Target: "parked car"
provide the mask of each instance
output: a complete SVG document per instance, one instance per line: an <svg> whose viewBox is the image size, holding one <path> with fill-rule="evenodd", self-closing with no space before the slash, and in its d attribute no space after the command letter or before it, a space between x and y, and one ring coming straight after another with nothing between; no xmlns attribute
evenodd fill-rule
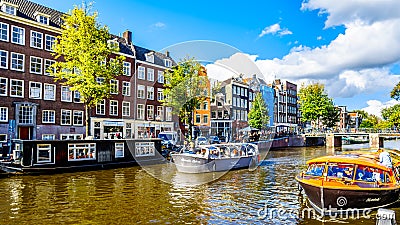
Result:
<svg viewBox="0 0 400 225"><path fill-rule="evenodd" d="M220 138L219 140L218 136L210 136L209 139L210 144L220 144Z"/></svg>
<svg viewBox="0 0 400 225"><path fill-rule="evenodd" d="M196 144L199 145L207 145L208 143L208 141L206 137L203 137L201 136L196 139Z"/></svg>

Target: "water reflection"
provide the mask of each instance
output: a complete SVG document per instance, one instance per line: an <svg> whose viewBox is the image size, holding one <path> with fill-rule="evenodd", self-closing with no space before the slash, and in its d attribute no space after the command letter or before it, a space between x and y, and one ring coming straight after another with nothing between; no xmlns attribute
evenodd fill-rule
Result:
<svg viewBox="0 0 400 225"><path fill-rule="evenodd" d="M0 179L0 187L2 194L0 201L0 224L154 224L262 224L375 224L375 219L368 219L362 218L358 220L342 218L335 219L327 218L313 218L314 215L303 217L301 213L309 208L306 196L299 192L294 176L303 169L306 161L311 158L333 153L331 149L319 148L296 148L271 151L260 167L254 171L244 170L232 171L225 174L213 173L194 175L178 173L169 165L160 165L143 168L135 167L111 170L51 175L11 177ZM395 205L396 214L400 215L400 210ZM213 182L204 182L212 178ZM388 147L392 144L384 142ZM162 177L163 181L156 178ZM148 173L150 169L152 176Z"/></svg>

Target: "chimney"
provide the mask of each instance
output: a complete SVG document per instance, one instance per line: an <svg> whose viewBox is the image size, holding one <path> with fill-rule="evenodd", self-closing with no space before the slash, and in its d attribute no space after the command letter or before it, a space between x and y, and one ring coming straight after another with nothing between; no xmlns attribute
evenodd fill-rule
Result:
<svg viewBox="0 0 400 225"><path fill-rule="evenodd" d="M170 55L170 52L167 50L165 53L165 54L169 59Z"/></svg>
<svg viewBox="0 0 400 225"><path fill-rule="evenodd" d="M126 30L125 32L124 30L123 37L126 41L129 45L130 44L132 43L132 32L128 30Z"/></svg>

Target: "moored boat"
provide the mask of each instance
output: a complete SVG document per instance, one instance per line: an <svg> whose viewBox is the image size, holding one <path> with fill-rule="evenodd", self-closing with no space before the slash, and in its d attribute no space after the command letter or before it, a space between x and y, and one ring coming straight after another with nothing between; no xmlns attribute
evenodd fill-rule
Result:
<svg viewBox="0 0 400 225"><path fill-rule="evenodd" d="M201 148L194 151L184 151L171 155L178 171L185 173L203 173L210 172L227 171L235 169L248 168L257 166L259 162L259 153L257 144L246 143L241 144L221 144L201 146Z"/></svg>
<svg viewBox="0 0 400 225"><path fill-rule="evenodd" d="M399 200L400 192L399 175L396 171L399 162L393 159L394 169L384 166L379 163L379 155L375 152L351 152L345 154L315 158L307 162L308 166L307 170L295 177L307 196L310 203L315 210L324 215L353 212L366 212L366 210L371 210L390 205Z"/></svg>

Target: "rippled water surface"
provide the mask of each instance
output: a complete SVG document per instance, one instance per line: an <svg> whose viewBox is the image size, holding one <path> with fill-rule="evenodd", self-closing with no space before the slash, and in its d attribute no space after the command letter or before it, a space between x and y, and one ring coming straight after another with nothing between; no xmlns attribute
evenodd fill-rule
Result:
<svg viewBox="0 0 400 225"><path fill-rule="evenodd" d="M375 224L375 213L370 214L371 218L352 219L348 218L318 218L311 214L302 216L302 212L307 212L308 205L306 196L299 192L294 176L302 170L306 161L314 157L333 153L333 150L328 150L322 147L315 148L295 148L270 151L267 158L263 162L261 166L254 171L244 170L232 171L225 174L214 174L192 175L177 173L171 169L172 165L154 166L147 168L135 167L110 170L50 175L30 176L20 176L4 178L0 178L0 224L159 224L371 224ZM384 143L388 147L400 147L398 142ZM392 206L398 217L400 213L400 206ZM361 145L342 148L355 148L366 147ZM207 183L212 178L216 180Z"/></svg>

